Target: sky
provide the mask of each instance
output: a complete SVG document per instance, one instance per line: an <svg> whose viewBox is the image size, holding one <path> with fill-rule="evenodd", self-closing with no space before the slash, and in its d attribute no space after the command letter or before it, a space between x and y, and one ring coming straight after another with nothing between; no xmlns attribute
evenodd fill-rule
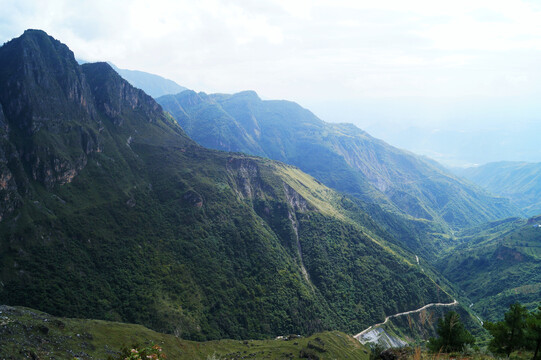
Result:
<svg viewBox="0 0 541 360"><path fill-rule="evenodd" d="M537 105L541 87L541 1L503 0L457 0L453 1L421 0L396 1L302 0L171 0L135 1L0 0L0 41L5 42L20 35L27 28L41 29L69 46L78 58L88 61L109 61L121 68L139 70L158 74L196 91L231 93L249 89L257 91L263 99L291 99L312 110L324 120L334 122L351 122L394 145L433 157L449 165L462 166L497 160L541 161L541 153L533 143L519 151L504 138L519 128L533 141L532 132L541 133L541 106ZM463 134L474 137L493 132L499 142L489 144L499 152L460 148L458 143L441 144Z"/></svg>

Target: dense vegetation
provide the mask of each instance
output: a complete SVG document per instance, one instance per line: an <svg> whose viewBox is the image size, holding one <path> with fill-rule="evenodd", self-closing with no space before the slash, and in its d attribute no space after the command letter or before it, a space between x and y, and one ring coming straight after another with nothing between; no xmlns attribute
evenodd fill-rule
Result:
<svg viewBox="0 0 541 360"><path fill-rule="evenodd" d="M536 307L541 296L541 226L541 218L535 217L527 220L523 219L510 219L486 224L456 234L460 244L447 250L438 262L437 267L448 279L458 285L463 292L470 298L473 303L472 308L485 320L497 320L510 304L520 302L532 310Z"/></svg>
<svg viewBox="0 0 541 360"><path fill-rule="evenodd" d="M307 110L294 103L286 101L262 101L254 92L248 91L232 95L196 93L192 91L186 91L179 94L163 96L157 101L174 116L191 138L207 147L229 151L238 151L262 156L292 164L313 176L328 186L353 195L361 199L380 204L386 209L428 222L458 228L519 214L518 210L509 204L509 200L494 197L452 175L434 162L393 147L350 124L336 124L326 123Z"/></svg>
<svg viewBox="0 0 541 360"><path fill-rule="evenodd" d="M460 319L460 315L454 311L447 312L444 317L438 320L437 329L438 338L431 338L428 344L429 349L433 352L450 352L461 351L464 347L464 346L473 344L476 341L469 331L465 328Z"/></svg>
<svg viewBox="0 0 541 360"><path fill-rule="evenodd" d="M449 301L448 288L439 286L415 261L415 256L402 248L398 240L364 211L362 203L331 190L297 168L254 157L205 149L193 142L152 98L125 82L107 63L78 65L69 48L40 31L29 31L0 48L0 99L3 128L0 158L0 206L4 211L0 224L0 303L29 306L57 315L95 318L138 323L188 339L258 338L290 333L307 334L331 328L355 332L395 312L412 309L434 301Z"/></svg>
<svg viewBox="0 0 541 360"><path fill-rule="evenodd" d="M489 349L495 353L509 355L513 352L518 350L525 349L533 351L533 360L538 359L539 352L541 349L541 306L535 311L530 312L524 307L517 303L513 303L505 314L504 319L495 323L488 322L484 324L485 328L490 332L492 339L489 345Z"/></svg>

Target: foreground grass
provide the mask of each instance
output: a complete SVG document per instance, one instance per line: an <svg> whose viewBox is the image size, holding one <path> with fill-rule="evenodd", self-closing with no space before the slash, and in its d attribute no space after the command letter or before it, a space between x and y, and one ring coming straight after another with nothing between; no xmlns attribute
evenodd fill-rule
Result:
<svg viewBox="0 0 541 360"><path fill-rule="evenodd" d="M443 353L432 353L418 347L415 348L409 347L397 349L390 349L385 351L379 356L373 356L372 359L413 360L501 360L531 360L533 353L528 351L519 351L513 352L508 358L504 355L495 355L480 349L468 348L461 352Z"/></svg>
<svg viewBox="0 0 541 360"><path fill-rule="evenodd" d="M336 331L322 333L300 338L292 337L288 340L224 340L204 342L185 341L172 335L161 334L139 325L95 320L61 318L31 309L19 307L0 306L0 359L105 359L117 357L121 348L138 345L159 344L169 359L299 359L303 358L320 359L369 359L369 350L349 335Z"/></svg>

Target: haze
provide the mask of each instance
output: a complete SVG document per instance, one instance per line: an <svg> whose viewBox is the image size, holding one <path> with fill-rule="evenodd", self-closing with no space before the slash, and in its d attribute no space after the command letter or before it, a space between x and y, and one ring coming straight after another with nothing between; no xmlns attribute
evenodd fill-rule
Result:
<svg viewBox="0 0 541 360"><path fill-rule="evenodd" d="M461 166L500 160L541 161L537 137L541 130L539 96L541 89L541 7L534 1L377 1L284 1L280 0L244 1L50 1L0 1L0 39L4 42L20 35L26 28L40 28L67 44L79 58L90 61L107 60L122 68L141 70L161 75L197 91L230 93L248 89L256 90L263 98L293 100L310 109L326 121L351 122L394 145L427 155L448 165Z"/></svg>

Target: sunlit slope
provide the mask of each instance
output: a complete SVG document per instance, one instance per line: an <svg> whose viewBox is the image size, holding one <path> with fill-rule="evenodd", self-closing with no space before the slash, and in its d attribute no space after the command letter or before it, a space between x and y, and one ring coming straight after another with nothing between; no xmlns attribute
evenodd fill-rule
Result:
<svg viewBox="0 0 541 360"><path fill-rule="evenodd" d="M254 92L248 91L232 95L196 93L191 90L159 98L158 102L175 117L184 130L198 143L211 148L230 151L238 151L267 157L295 165L330 187L353 195L368 202L375 202L390 210L418 219L444 224L453 228L467 227L487 221L516 215L521 212L505 199L495 197L452 175L434 162L393 147L350 124L333 124L322 121L309 111L292 102L284 101L263 101Z"/></svg>

